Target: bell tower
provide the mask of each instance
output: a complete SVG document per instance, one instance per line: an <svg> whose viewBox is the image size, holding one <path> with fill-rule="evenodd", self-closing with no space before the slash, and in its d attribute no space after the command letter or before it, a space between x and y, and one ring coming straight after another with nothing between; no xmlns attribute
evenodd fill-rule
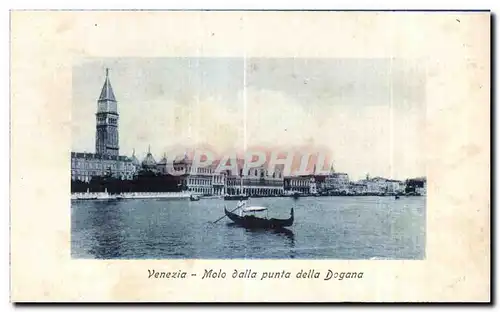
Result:
<svg viewBox="0 0 500 312"><path fill-rule="evenodd" d="M118 118L119 116L117 108L117 103L109 78L109 69L106 67L106 78L99 98L97 102L98 106L96 117L96 154L118 156L119 154Z"/></svg>

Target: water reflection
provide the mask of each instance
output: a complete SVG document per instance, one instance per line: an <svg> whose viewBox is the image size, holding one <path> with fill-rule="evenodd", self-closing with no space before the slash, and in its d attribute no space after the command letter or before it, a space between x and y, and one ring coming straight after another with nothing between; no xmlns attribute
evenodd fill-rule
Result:
<svg viewBox="0 0 500 312"><path fill-rule="evenodd" d="M248 232L254 233L271 234L277 235L277 236L286 238L289 242L294 243L295 239L294 233L290 230L285 228L277 229L261 229L255 228L257 229L251 228L244 229ZM241 227L233 223L229 226L236 227Z"/></svg>
<svg viewBox="0 0 500 312"><path fill-rule="evenodd" d="M285 228L280 228L282 229L277 229L273 231L273 233L287 238L288 245L289 249L289 258L295 258L295 235L293 231L289 229Z"/></svg>
<svg viewBox="0 0 500 312"><path fill-rule="evenodd" d="M295 236L294 232L289 229L285 228L281 228L283 229L277 229L273 231L273 233L286 237L289 241L294 248L295 240Z"/></svg>
<svg viewBox="0 0 500 312"><path fill-rule="evenodd" d="M228 223L227 226L234 228L239 228L243 230L247 233L251 235L261 235L266 236L274 241L275 237L276 238L285 243L287 248L290 248L290 253L289 257L294 259L295 255L294 251L295 245L295 235L293 231L287 228L271 229L247 228L242 227L235 223Z"/></svg>

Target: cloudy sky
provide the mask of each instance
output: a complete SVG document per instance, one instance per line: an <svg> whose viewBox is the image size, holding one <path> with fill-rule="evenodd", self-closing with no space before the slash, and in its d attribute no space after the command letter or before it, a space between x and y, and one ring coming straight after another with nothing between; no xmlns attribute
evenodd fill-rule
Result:
<svg viewBox="0 0 500 312"><path fill-rule="evenodd" d="M330 152L336 171L346 172L355 180L365 175L404 178L425 175L424 151L425 95L424 66L412 61L381 59L323 59L265 58L244 60L240 58L129 58L125 59L86 59L73 67L72 135L74 151L95 152L95 116L97 101L105 76L105 68L110 67L110 78L118 103L119 114L120 154L131 155L133 148L140 159L144 156L149 144L156 159L175 145L193 146L207 145L218 152L256 146L269 148L304 145L325 148Z"/></svg>

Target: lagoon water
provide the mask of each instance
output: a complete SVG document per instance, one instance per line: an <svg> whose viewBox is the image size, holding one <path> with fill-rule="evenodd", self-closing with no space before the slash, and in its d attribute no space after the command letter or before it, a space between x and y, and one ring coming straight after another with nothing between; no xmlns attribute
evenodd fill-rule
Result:
<svg viewBox="0 0 500 312"><path fill-rule="evenodd" d="M401 197L398 201L392 197L306 197L296 201L291 198L253 198L249 200L249 205L261 205L270 207L269 216L277 218L289 218L291 206L295 208L295 221L293 226L284 231L249 230L235 226L227 217L214 224L212 222L224 215L223 209L226 204L230 210L237 202L218 199L202 199L198 201L163 199L137 199L114 201L71 201L71 250L73 258L110 259L273 259L424 259L426 238L425 197Z"/></svg>

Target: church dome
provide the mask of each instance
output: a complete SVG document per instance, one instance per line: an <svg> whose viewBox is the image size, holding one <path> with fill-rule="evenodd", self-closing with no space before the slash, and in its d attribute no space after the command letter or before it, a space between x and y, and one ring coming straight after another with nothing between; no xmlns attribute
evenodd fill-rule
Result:
<svg viewBox="0 0 500 312"><path fill-rule="evenodd" d="M145 167L154 167L156 166L156 162L150 151L150 147L146 156L146 157L142 162L142 166Z"/></svg>
<svg viewBox="0 0 500 312"><path fill-rule="evenodd" d="M158 164L161 165L166 165L167 163L167 161L166 154L164 154L162 159L160 160Z"/></svg>
<svg viewBox="0 0 500 312"><path fill-rule="evenodd" d="M156 162L153 157L151 153L148 153L145 159L143 160L142 165L144 167L152 167L156 166Z"/></svg>
<svg viewBox="0 0 500 312"><path fill-rule="evenodd" d="M136 156L134 154L131 158L132 164L135 166L139 166L140 164L140 163Z"/></svg>
<svg viewBox="0 0 500 312"><path fill-rule="evenodd" d="M132 156L130 157L130 161L131 160L133 165L137 167L138 166L140 165L140 162L135 155L135 150L134 148Z"/></svg>

